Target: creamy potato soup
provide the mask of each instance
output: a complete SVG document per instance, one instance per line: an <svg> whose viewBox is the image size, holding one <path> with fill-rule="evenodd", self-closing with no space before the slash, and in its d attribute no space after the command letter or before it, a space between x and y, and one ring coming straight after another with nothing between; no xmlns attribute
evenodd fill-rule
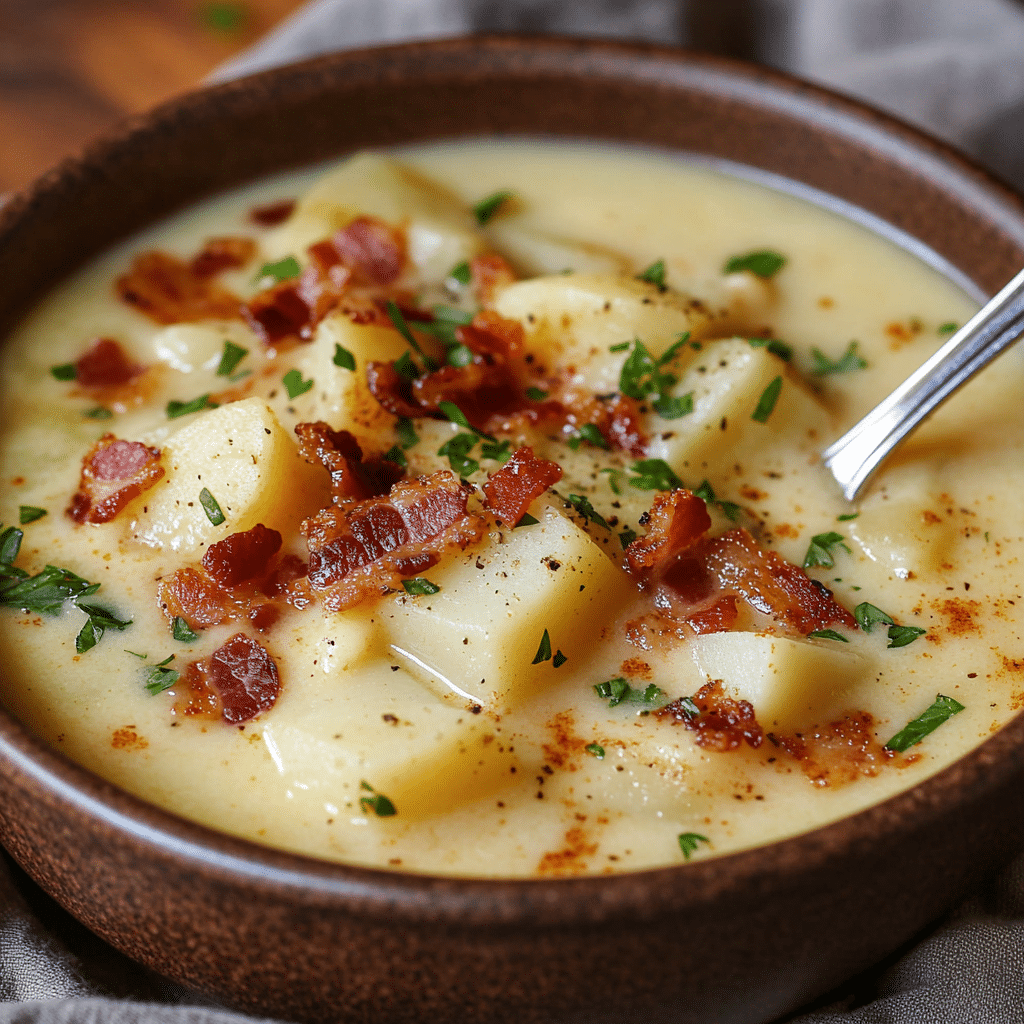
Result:
<svg viewBox="0 0 1024 1024"><path fill-rule="evenodd" d="M466 876L557 876L666 866L764 844L844 817L925 779L1000 728L1024 701L1020 579L1024 365L1017 350L972 383L906 444L856 506L844 502L817 454L919 364L974 310L971 300L935 270L864 228L790 195L664 156L599 148L483 142L354 156L328 171L279 178L179 214L90 264L41 303L9 341L3 365L1 596L5 704L57 750L121 787L187 818L266 845L357 864Z"/></svg>

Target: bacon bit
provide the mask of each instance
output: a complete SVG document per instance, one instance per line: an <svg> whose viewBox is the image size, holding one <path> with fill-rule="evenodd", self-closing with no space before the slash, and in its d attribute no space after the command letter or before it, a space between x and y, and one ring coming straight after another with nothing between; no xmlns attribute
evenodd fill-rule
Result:
<svg viewBox="0 0 1024 1024"><path fill-rule="evenodd" d="M239 316L240 302L233 294L207 278L197 276L189 263L163 252L151 251L137 256L129 272L116 281L116 290L121 300L157 323L164 325L213 319L234 319Z"/></svg>
<svg viewBox="0 0 1024 1024"><path fill-rule="evenodd" d="M562 478L562 468L553 461L535 457L531 447L523 446L516 450L509 462L489 478L483 486L486 507L492 511L498 519L511 526L517 525L533 501Z"/></svg>
<svg viewBox="0 0 1024 1024"><path fill-rule="evenodd" d="M411 393L411 383L400 375L394 368L393 363L372 361L367 364L367 385L372 395L384 409L396 416L404 418L415 418L425 415L425 411L413 401Z"/></svg>
<svg viewBox="0 0 1024 1024"><path fill-rule="evenodd" d="M633 541L625 551L627 570L636 577L642 587L655 566L665 566L681 552L694 546L710 528L711 522L705 501L684 488L668 492L659 492L655 497L648 515L648 531L646 535Z"/></svg>
<svg viewBox="0 0 1024 1024"><path fill-rule="evenodd" d="M103 523L112 520L134 498L154 485L164 474L164 468L160 464L161 451L138 442L117 439L113 434L104 434L84 456L78 491L73 496L66 513L78 523Z"/></svg>
<svg viewBox="0 0 1024 1024"><path fill-rule="evenodd" d="M399 586L403 577L436 564L442 552L452 547L463 548L482 537L486 525L483 518L467 512L468 493L450 471L440 471L427 478L400 481L392 487L389 495L324 509L301 525L310 552L309 584L320 593L327 611L340 611Z"/></svg>
<svg viewBox="0 0 1024 1024"><path fill-rule="evenodd" d="M308 574L308 565L295 554L287 554L282 557L277 567L266 577L260 587L261 592L268 597L275 597L287 594L290 586L295 582L305 578Z"/></svg>
<svg viewBox="0 0 1024 1024"><path fill-rule="evenodd" d="M363 216L355 219L336 233L330 240L342 263L352 271L353 279L357 284L382 285L392 284L400 277L405 260L405 241L403 233L373 217Z"/></svg>
<svg viewBox="0 0 1024 1024"><path fill-rule="evenodd" d="M219 587L233 588L242 583L265 575L270 561L281 547L282 537L280 532L258 524L248 531L236 532L210 546L202 558L202 566Z"/></svg>
<svg viewBox="0 0 1024 1024"><path fill-rule="evenodd" d="M201 717L213 719L221 718L222 712L222 704L219 696L210 681L208 659L191 662L187 665L182 677L175 685L172 692L181 695L172 707L172 714L190 717Z"/></svg>
<svg viewBox="0 0 1024 1024"><path fill-rule="evenodd" d="M283 282L254 296L250 301L240 307L242 317L264 344L270 347L290 338L309 340L312 336L312 325L310 308L300 295L294 282Z"/></svg>
<svg viewBox="0 0 1024 1024"><path fill-rule="evenodd" d="M442 401L452 402L462 410L471 424L484 430L495 410L518 408L517 398L518 386L507 364L487 361L476 354L472 363L462 367L446 365L412 382L411 392L414 400L418 405L417 416L437 414Z"/></svg>
<svg viewBox="0 0 1024 1024"><path fill-rule="evenodd" d="M85 389L104 388L120 386L128 383L146 371L146 367L133 362L116 340L109 338L99 338L94 341L75 363L75 381L78 386Z"/></svg>
<svg viewBox="0 0 1024 1024"><path fill-rule="evenodd" d="M266 633L275 624L280 616L280 609L271 602L257 605L250 609L248 616L250 622L259 632Z"/></svg>
<svg viewBox="0 0 1024 1024"><path fill-rule="evenodd" d="M456 330L456 339L476 354L486 357L497 358L509 362L521 356L524 348L524 330L518 321L505 318L492 311L484 310L476 314L470 324L459 326Z"/></svg>
<svg viewBox="0 0 1024 1024"><path fill-rule="evenodd" d="M171 575L160 580L157 593L159 605L170 622L177 617L184 618L192 629L202 629L229 621L244 614L244 606L239 600L218 585L206 572L187 566L177 570Z"/></svg>
<svg viewBox="0 0 1024 1024"><path fill-rule="evenodd" d="M211 277L228 269L243 267L253 259L257 250L256 244L252 239L244 237L221 237L206 240L203 249L191 260L190 269L194 276L201 279Z"/></svg>
<svg viewBox="0 0 1024 1024"><path fill-rule="evenodd" d="M296 201L292 199L273 202L269 204L258 206L250 210L249 215L250 221L262 227L273 227L282 223L292 215L296 205Z"/></svg>
<svg viewBox="0 0 1024 1024"><path fill-rule="evenodd" d="M277 668L273 659L259 643L245 634L237 633L211 655L209 662L209 678L222 703L222 717L229 723L240 724L273 707L280 690L280 683Z"/></svg>
<svg viewBox="0 0 1024 1024"><path fill-rule="evenodd" d="M681 724L695 733L695 742L702 748L722 753L738 749L744 741L752 748L757 748L762 744L764 737L763 728L757 722L753 706L746 700L734 700L725 695L721 680L715 680L702 687L692 698L700 712L699 716L689 714L680 699L652 712L656 718L669 720L674 724Z"/></svg>
<svg viewBox="0 0 1024 1024"><path fill-rule="evenodd" d="M474 294L482 307L487 309L492 307L499 293L517 280L516 276L509 263L502 257L496 254L485 254L473 258L470 264L471 284Z"/></svg>
<svg viewBox="0 0 1024 1024"><path fill-rule="evenodd" d="M363 461L363 454L355 437L349 431L335 431L323 420L312 423L301 423L295 427L301 456L311 464L321 463L330 474L333 500L336 504L350 499L361 500L385 494L403 475L403 469L396 463L380 458Z"/></svg>

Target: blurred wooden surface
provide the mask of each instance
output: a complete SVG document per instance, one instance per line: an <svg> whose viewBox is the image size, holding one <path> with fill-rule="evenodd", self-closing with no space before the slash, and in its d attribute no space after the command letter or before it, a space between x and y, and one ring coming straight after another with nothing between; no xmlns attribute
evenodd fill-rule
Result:
<svg viewBox="0 0 1024 1024"><path fill-rule="evenodd" d="M18 189L130 113L138 112L199 83L214 67L257 39L300 6L303 0L243 0L239 2L207 2L195 0L0 0L0 193Z"/></svg>

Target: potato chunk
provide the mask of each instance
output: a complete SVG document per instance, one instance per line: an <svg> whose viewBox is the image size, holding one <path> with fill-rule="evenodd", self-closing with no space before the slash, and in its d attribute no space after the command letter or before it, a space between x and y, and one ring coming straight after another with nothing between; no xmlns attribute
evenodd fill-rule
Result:
<svg viewBox="0 0 1024 1024"><path fill-rule="evenodd" d="M553 657L559 651L577 665L587 658L596 632L633 585L585 532L550 506L539 513L539 524L490 534L483 544L447 559L423 575L442 589L434 595L399 595L380 607L380 616L393 652L415 671L474 702L496 710L517 705L530 694L559 678L554 657L532 664L547 630Z"/></svg>
<svg viewBox="0 0 1024 1024"><path fill-rule="evenodd" d="M251 398L207 411L168 438L161 448L165 477L132 504L131 535L148 545L191 555L232 533L247 530L259 523L287 534L297 528L300 519L330 502L327 474L301 460L297 446L262 399ZM224 522L214 525L200 501L200 492L205 488L213 495L224 515Z"/></svg>

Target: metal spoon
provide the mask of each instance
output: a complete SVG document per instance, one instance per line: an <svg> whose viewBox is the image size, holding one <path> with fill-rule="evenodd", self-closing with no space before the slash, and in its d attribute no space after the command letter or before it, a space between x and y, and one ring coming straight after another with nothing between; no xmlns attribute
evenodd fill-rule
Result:
<svg viewBox="0 0 1024 1024"><path fill-rule="evenodd" d="M993 298L910 377L822 454L822 460L832 473L846 498L852 502L881 463L901 441L976 373L1024 334L1024 274L1023 270Z"/></svg>

